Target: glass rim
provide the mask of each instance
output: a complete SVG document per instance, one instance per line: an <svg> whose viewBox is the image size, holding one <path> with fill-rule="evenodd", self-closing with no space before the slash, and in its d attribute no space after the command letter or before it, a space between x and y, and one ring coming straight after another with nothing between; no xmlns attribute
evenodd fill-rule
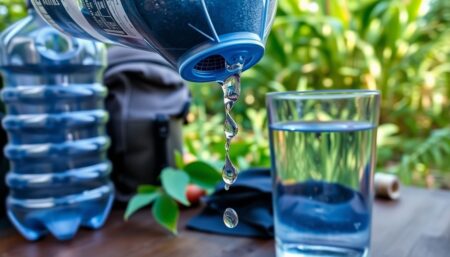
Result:
<svg viewBox="0 0 450 257"><path fill-rule="evenodd" d="M275 92L270 92L266 94L267 99L272 100L272 99L281 100L318 100L341 99L353 99L359 97L380 96L381 92L379 90L353 89L341 89L337 90L311 90L297 91Z"/></svg>

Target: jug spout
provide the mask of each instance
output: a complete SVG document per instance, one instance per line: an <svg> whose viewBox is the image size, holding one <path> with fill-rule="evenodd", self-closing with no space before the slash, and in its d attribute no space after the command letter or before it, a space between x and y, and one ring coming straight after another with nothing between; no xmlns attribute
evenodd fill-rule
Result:
<svg viewBox="0 0 450 257"><path fill-rule="evenodd" d="M80 0L76 1L58 0L47 1L43 0L31 0L37 11L49 24L62 31L76 37L82 37L125 46L158 52L176 68L184 79L195 82L204 82L222 80L229 76L231 72L225 68L238 60L243 60L243 70L249 69L263 57L266 40L271 28L275 14L277 0L128 0Z"/></svg>
<svg viewBox="0 0 450 257"><path fill-rule="evenodd" d="M242 63L242 72L250 68L260 61L264 54L265 47L258 35L246 32L239 32L220 36L217 41L207 42L185 53L180 59L178 65L181 76L187 80L201 82L216 81L224 80L237 71L227 68L227 64L231 66L237 63Z"/></svg>

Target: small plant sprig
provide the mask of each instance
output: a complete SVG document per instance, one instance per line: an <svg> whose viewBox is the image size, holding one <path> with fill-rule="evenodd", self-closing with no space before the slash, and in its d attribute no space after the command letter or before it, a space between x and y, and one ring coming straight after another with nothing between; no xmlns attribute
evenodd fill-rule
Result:
<svg viewBox="0 0 450 257"><path fill-rule="evenodd" d="M220 172L214 167L208 163L203 161L195 161L188 164L184 163L182 156L179 152L175 152L176 168L167 167L163 170L160 177L162 186L146 185L139 186L137 194L129 201L124 217L126 221L134 214L138 211L147 206L152 205L152 214L155 220L163 227L172 233L176 235L178 232L177 226L180 212L178 203L187 206L191 205L187 196L187 189L192 184L196 185L207 192L212 192L221 179Z"/></svg>

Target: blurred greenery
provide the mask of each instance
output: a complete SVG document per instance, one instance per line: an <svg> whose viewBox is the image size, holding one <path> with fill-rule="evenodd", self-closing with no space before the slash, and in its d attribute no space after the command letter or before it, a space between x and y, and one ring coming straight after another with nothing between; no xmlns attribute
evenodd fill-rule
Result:
<svg viewBox="0 0 450 257"><path fill-rule="evenodd" d="M26 1L24 0L0 0L0 30L3 30L15 21L16 21L26 15Z"/></svg>
<svg viewBox="0 0 450 257"><path fill-rule="evenodd" d="M234 109L235 118L242 126L240 136L232 146L232 155L241 168L252 166L268 166L270 161L268 149L266 125L265 94L271 91L326 89L380 89L383 96L381 122L378 141L378 171L397 173L404 183L430 187L448 187L450 168L450 2L446 0L315 0L279 0L278 16L268 42L266 55L259 65L244 73L242 100ZM198 158L223 160L223 138L222 134L223 106L219 87L192 85L194 107L189 119L191 123L185 131L187 150Z"/></svg>
<svg viewBox="0 0 450 257"><path fill-rule="evenodd" d="M241 132L231 149L233 160L243 169L252 166L269 166L270 162L266 125L265 94L271 91L326 89L380 89L383 95L381 125L379 130L377 170L397 173L404 183L429 187L449 187L450 163L450 0L279 0L279 9L272 33L268 40L266 56L258 65L244 74L241 101L233 110L237 121L241 126ZM190 123L185 130L186 151L200 160L209 160L219 168L224 157L223 114L222 92L216 85L191 85L194 103L189 119ZM24 0L0 0L0 30L25 14Z"/></svg>

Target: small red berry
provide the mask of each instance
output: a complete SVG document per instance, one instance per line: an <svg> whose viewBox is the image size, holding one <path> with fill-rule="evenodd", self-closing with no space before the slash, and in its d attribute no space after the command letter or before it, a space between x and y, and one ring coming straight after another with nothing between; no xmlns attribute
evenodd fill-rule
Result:
<svg viewBox="0 0 450 257"><path fill-rule="evenodd" d="M195 205L199 203L201 198L202 197L206 195L206 191L199 187L199 186L191 184L192 185L188 185L186 192L186 196L189 202L193 205Z"/></svg>

